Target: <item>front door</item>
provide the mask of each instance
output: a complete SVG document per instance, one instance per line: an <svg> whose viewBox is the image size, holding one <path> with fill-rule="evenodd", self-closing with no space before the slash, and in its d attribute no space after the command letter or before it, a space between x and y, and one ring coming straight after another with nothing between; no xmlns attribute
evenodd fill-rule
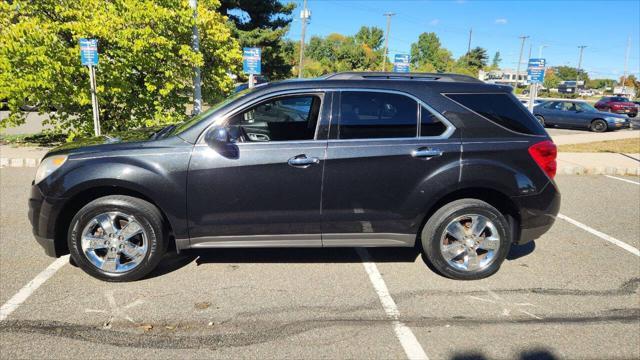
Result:
<svg viewBox="0 0 640 360"><path fill-rule="evenodd" d="M425 199L430 197L426 192L441 191L436 181L427 185L427 180L446 164L451 163L452 174L457 178L460 155L460 140L448 138L454 130L448 122L411 97L400 93L363 90L359 91L341 91L332 121L324 175L322 208L323 212L323 246L412 246L424 216Z"/></svg>
<svg viewBox="0 0 640 360"><path fill-rule="evenodd" d="M320 195L326 140L316 140L316 126L326 111L322 110L324 93L298 93L267 98L230 115L223 123L235 140L233 152L220 152L204 143L195 145L190 163L188 179L188 209L191 247L292 246L321 246Z"/></svg>

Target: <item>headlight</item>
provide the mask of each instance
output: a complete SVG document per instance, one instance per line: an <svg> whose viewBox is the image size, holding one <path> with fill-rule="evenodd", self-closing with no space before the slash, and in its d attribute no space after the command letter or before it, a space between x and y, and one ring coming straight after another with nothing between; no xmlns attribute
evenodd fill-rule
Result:
<svg viewBox="0 0 640 360"><path fill-rule="evenodd" d="M617 122L615 123L623 122L626 120L622 118L612 117L605 117L605 120L610 121Z"/></svg>
<svg viewBox="0 0 640 360"><path fill-rule="evenodd" d="M67 159L67 155L57 155L55 156L51 156L44 159L40 164L38 168L35 176L35 180L34 180L36 184L40 182L63 165Z"/></svg>

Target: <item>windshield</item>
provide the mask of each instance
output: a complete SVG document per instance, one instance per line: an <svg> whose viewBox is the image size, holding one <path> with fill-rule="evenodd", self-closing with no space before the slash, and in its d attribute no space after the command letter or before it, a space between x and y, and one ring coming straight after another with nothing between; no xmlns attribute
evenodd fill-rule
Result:
<svg viewBox="0 0 640 360"><path fill-rule="evenodd" d="M226 98L215 104L205 111L178 125L173 129L170 134L173 135L178 134L186 130L200 121L208 117L214 112L235 100L247 94L253 90L248 88L241 91L235 92Z"/></svg>

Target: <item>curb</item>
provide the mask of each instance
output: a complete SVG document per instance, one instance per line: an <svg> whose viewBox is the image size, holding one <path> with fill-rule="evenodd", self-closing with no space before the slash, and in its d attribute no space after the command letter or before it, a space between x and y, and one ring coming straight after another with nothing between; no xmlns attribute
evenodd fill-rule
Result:
<svg viewBox="0 0 640 360"><path fill-rule="evenodd" d="M557 173L567 175L608 175L631 176L640 176L640 167L631 168L613 167L593 167L571 166L563 166L558 169Z"/></svg>
<svg viewBox="0 0 640 360"><path fill-rule="evenodd" d="M10 167L21 168L25 167L34 168L38 166L42 159L36 158L10 158L2 157L0 160L0 168Z"/></svg>

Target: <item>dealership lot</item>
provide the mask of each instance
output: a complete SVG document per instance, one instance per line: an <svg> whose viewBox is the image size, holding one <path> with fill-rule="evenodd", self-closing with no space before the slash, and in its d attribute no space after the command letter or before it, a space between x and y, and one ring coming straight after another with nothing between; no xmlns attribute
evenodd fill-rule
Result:
<svg viewBox="0 0 640 360"><path fill-rule="evenodd" d="M52 275L0 323L0 353L5 357L73 358L102 354L106 357L124 356L153 358L202 357L239 358L403 358L410 351L433 358L525 358L529 357L610 358L640 358L640 257L613 243L611 239L640 248L640 178L617 179L603 176L559 176L557 181L563 196L562 215L589 228L558 219L551 231L532 244L514 248L499 273L479 282L450 281L431 272L415 249L301 249L209 250L168 256L150 278L133 283L115 284L100 282L67 263ZM32 237L26 214L29 185L35 168L5 168L0 170L1 207L0 252L0 304L4 304L55 260L45 256ZM609 241L586 230L596 230L609 237Z"/></svg>

